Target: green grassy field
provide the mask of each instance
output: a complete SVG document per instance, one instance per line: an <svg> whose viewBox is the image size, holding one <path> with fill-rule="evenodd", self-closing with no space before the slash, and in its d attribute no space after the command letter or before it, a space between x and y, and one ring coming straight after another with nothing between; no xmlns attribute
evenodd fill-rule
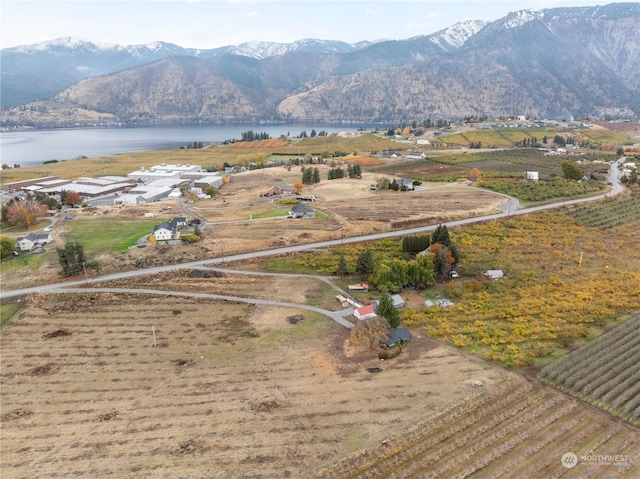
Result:
<svg viewBox="0 0 640 479"><path fill-rule="evenodd" d="M43 254L36 254L22 255L18 257L7 260L2 263L2 274L10 274L15 272L24 268L28 271L34 271L42 265L48 262L57 262L56 250L51 248Z"/></svg>
<svg viewBox="0 0 640 479"><path fill-rule="evenodd" d="M169 219L154 218L156 219L116 220L100 219L98 229L96 221L76 219L71 223L71 230L64 236L67 242L76 241L83 245L86 254L91 255L106 251L114 254L127 251L129 247L135 245L136 241L142 237L151 233L154 226Z"/></svg>
<svg viewBox="0 0 640 479"><path fill-rule="evenodd" d="M287 216L289 212L289 209L278 208L280 209L275 209L269 210L261 213L255 214L250 215L252 216L247 216L246 219L252 219L271 218L276 217Z"/></svg>
<svg viewBox="0 0 640 479"><path fill-rule="evenodd" d="M21 306L17 304L12 304L6 303L8 304L0 304L0 327L4 326L13 316L14 314L18 312Z"/></svg>

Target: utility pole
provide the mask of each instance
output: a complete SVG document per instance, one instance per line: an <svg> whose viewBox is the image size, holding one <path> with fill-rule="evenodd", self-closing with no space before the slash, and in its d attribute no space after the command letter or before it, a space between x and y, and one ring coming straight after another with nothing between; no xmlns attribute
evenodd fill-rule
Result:
<svg viewBox="0 0 640 479"><path fill-rule="evenodd" d="M224 243L221 239L220 241L221 247L222 263L224 264L225 259L224 256Z"/></svg>
<svg viewBox="0 0 640 479"><path fill-rule="evenodd" d="M85 263L86 262L82 262L82 265L85 276L85 281L87 285L88 283L88 277L86 268Z"/></svg>
<svg viewBox="0 0 640 479"><path fill-rule="evenodd" d="M580 253L579 263L579 267L581 267L583 256L583 252Z"/></svg>

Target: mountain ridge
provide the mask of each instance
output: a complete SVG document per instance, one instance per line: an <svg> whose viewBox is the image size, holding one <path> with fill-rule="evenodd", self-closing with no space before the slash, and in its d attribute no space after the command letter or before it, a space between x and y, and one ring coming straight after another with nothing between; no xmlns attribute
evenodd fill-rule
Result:
<svg viewBox="0 0 640 479"><path fill-rule="evenodd" d="M640 35L636 26L640 23L640 3L626 3L592 7L571 7L513 12L493 22L465 21L429 35L357 44L308 39L288 44L257 42L214 50L190 50L160 41L128 50L156 60L132 67L110 47L104 47L123 68L118 72L81 80L46 100L11 109L2 108L3 126L56 124L71 125L84 121L73 111L92 111L94 117L125 123L160 122L287 120L332 120L397 121L409 118L518 115L543 116L596 115L606 111L640 113ZM76 57L85 60L85 69L98 68L88 51L92 47L67 39L76 49ZM162 57L169 51L185 53Z"/></svg>

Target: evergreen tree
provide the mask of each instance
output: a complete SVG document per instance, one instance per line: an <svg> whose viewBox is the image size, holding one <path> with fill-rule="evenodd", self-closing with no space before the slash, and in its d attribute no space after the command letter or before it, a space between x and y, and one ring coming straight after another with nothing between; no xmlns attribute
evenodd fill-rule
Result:
<svg viewBox="0 0 640 479"><path fill-rule="evenodd" d="M438 243L447 247L451 245L451 240L446 225L440 224L436 229L432 235L431 240L431 244Z"/></svg>
<svg viewBox="0 0 640 479"><path fill-rule="evenodd" d="M319 170L316 166L313 170L312 179L312 183L317 184L321 182Z"/></svg>
<svg viewBox="0 0 640 479"><path fill-rule="evenodd" d="M86 258L83 246L77 242L74 242L65 244L64 248L56 248L59 262L63 269L62 274L64 276L70 276L80 271L82 271L86 262Z"/></svg>
<svg viewBox="0 0 640 479"><path fill-rule="evenodd" d="M366 249L358 255L356 266L356 272L357 274L365 277L373 273L374 269L374 264L373 255L370 249Z"/></svg>
<svg viewBox="0 0 640 479"><path fill-rule="evenodd" d="M395 329L400 325L399 311L394 306L390 294L386 288L382 288L380 292L380 298L378 306L376 310L376 315L384 317L388 321L390 328Z"/></svg>
<svg viewBox="0 0 640 479"><path fill-rule="evenodd" d="M454 244L450 244L448 247L455 262L454 264L457 263L459 263L460 257L459 252L457 248Z"/></svg>
<svg viewBox="0 0 640 479"><path fill-rule="evenodd" d="M431 237L428 235L411 235L403 237L403 251L409 253L417 253L426 250L430 246L431 242Z"/></svg>
<svg viewBox="0 0 640 479"><path fill-rule="evenodd" d="M344 275L348 273L348 265L343 253L340 253L340 254L337 267L337 271L341 278L344 278Z"/></svg>
<svg viewBox="0 0 640 479"><path fill-rule="evenodd" d="M306 168L302 167L302 178L301 182L304 184L313 184L314 182L314 171L310 168Z"/></svg>
<svg viewBox="0 0 640 479"><path fill-rule="evenodd" d="M448 250L446 246L443 245L438 251L436 258L435 265L435 272L438 278L442 279L446 277L448 273L449 268L449 264L447 260L447 254Z"/></svg>

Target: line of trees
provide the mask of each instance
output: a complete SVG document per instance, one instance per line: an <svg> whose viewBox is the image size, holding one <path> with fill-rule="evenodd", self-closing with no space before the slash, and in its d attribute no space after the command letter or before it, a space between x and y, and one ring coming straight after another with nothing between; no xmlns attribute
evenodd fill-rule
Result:
<svg viewBox="0 0 640 479"><path fill-rule="evenodd" d="M362 176L362 169L360 165L356 164L352 165L350 163L347 168L347 174L349 178L361 178Z"/></svg>
<svg viewBox="0 0 640 479"><path fill-rule="evenodd" d="M313 138L317 136L323 137L328 136L328 133L324 130L319 131L321 132L316 132L316 130L312 129L310 133L311 134L307 134L306 130L304 130L299 134L299 138Z"/></svg>
<svg viewBox="0 0 640 479"><path fill-rule="evenodd" d="M403 237L402 244L402 248L404 252L409 253L417 253L425 250L430 247L431 243L431 235L409 235Z"/></svg>
<svg viewBox="0 0 640 479"><path fill-rule="evenodd" d="M312 168L310 167L306 168L302 165L302 178L301 183L306 185L317 184L321 182L319 170L317 167Z"/></svg>
<svg viewBox="0 0 640 479"><path fill-rule="evenodd" d="M328 175L328 180L338 179L346 177L345 176L345 172L346 171L339 167L338 168L334 168L329 170Z"/></svg>
<svg viewBox="0 0 640 479"><path fill-rule="evenodd" d="M261 140L266 140L271 139L270 135L266 132L258 133L251 130L247 130L249 131L243 131L241 137L241 141L246 142L256 141Z"/></svg>
<svg viewBox="0 0 640 479"><path fill-rule="evenodd" d="M357 257L355 272L362 277L367 277L379 290L383 289L395 293L401 291L408 283L424 287L435 284L436 279L442 280L449 277L452 266L459 261L459 253L457 248L452 242L446 225L439 225L431 235L411 235L403 237L402 246L404 253L411 254L424 251L427 253L418 255L413 259L405 259L391 258L375 262L371 250L365 250ZM338 259L337 272L342 276L349 273L350 269L342 253Z"/></svg>

